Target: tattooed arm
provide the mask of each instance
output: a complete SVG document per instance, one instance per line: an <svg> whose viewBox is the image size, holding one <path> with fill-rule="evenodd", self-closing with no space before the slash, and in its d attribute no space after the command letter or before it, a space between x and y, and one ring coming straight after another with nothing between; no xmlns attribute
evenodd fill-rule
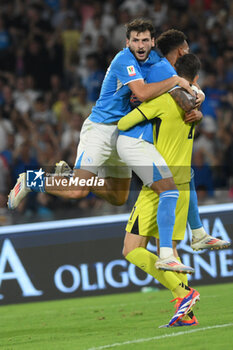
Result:
<svg viewBox="0 0 233 350"><path fill-rule="evenodd" d="M188 92L181 88L177 88L169 92L170 94L178 104L185 112L189 112L190 111L195 107L196 103L196 95L194 96L190 95Z"/></svg>
<svg viewBox="0 0 233 350"><path fill-rule="evenodd" d="M134 126L138 124L147 120L148 121L160 116L162 113L160 103L155 103L156 99L154 99L146 102L143 102L140 106L135 108L129 113L126 116L122 117L118 123L118 129L125 131ZM171 95L180 106L185 112L192 110L195 106L196 97L192 96L184 90L180 88L177 88L169 92ZM166 99L166 94L160 96L160 99ZM195 117L193 114L191 118Z"/></svg>

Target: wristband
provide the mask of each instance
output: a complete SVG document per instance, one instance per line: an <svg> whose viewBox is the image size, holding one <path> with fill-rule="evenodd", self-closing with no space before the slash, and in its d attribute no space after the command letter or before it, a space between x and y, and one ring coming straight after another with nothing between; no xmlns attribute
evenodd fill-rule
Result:
<svg viewBox="0 0 233 350"><path fill-rule="evenodd" d="M203 95L204 97L205 100L205 93L200 89L198 89L198 93Z"/></svg>

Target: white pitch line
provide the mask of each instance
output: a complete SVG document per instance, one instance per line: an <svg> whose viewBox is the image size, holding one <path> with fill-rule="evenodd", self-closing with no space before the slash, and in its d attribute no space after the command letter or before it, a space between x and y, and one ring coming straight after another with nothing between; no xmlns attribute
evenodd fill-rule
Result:
<svg viewBox="0 0 233 350"><path fill-rule="evenodd" d="M212 326L194 329L187 331L185 331L157 336L149 338L145 338L137 339L130 341L119 343L110 344L98 347L90 348L86 350L100 350L107 349L120 346L138 343L146 342L154 340L157 340L170 337L174 337L187 334L194 333L207 330L219 328L229 327L233 326L233 323L229 323L231 324L225 324Z"/></svg>

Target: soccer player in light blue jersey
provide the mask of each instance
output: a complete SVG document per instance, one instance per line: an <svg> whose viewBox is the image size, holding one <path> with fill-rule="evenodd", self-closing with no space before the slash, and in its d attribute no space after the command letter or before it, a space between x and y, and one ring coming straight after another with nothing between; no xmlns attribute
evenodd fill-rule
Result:
<svg viewBox="0 0 233 350"><path fill-rule="evenodd" d="M43 186L38 188L37 185L30 188L26 187L26 173L20 174L18 181L9 196L8 207L12 209L16 208L20 202L29 191L45 191L51 194L67 198L77 199L85 197L90 191L104 198L114 205L122 205L127 200L131 178L131 171L119 157L116 148L116 143L118 135L117 122L119 119L130 111L130 96L133 92L140 101L144 101L158 96L175 86L178 85L192 93L189 84L185 79L175 76L161 82L146 84L144 79L152 64L157 63L160 59L158 54L151 49L154 47L154 28L150 21L141 19L136 19L127 25L126 42L127 47L117 54L113 60L107 72L103 82L99 98L89 117L84 123L81 132L74 169L74 177L86 180L86 185L82 186L76 184L68 188L63 186L58 176L55 183L52 178L47 178ZM97 175L105 179L104 186L87 186L88 180ZM165 190L174 188L174 183L172 177L165 179L163 185ZM61 161L61 174L66 167L65 163Z"/></svg>
<svg viewBox="0 0 233 350"><path fill-rule="evenodd" d="M174 271L187 272L195 272L191 267L181 264L178 259L174 256L172 244L172 237L175 220L175 214L177 201L179 196L179 192L175 184L169 188L164 188L163 184L165 179L173 178L171 172L164 159L154 146L153 129L153 123L147 121L145 115L145 122L139 124L126 131L121 131L117 141L117 150L120 157L138 176L142 180L144 185L150 188L159 195L158 215L157 219L160 242L160 258L156 263L158 268ZM146 79L148 83L154 82L158 82L177 75L176 71L173 65L164 57L158 62L151 66ZM172 52L172 56L174 61L189 51L186 37L182 32L174 30L168 44L168 50ZM132 233L127 233L123 250L127 253L141 242L142 238ZM195 97L190 101L189 110L195 106Z"/></svg>
<svg viewBox="0 0 233 350"><path fill-rule="evenodd" d="M169 176L170 171L163 159L153 145L153 123L147 121L142 111L145 121L133 127L127 131L121 131L117 143L117 147L118 153L128 166L132 167L133 171L140 177L145 186L149 187L156 192L160 196L159 200L158 211L159 216L157 219L160 241L160 258L156 263L156 267L174 271L192 272L193 270L188 267L179 265L173 254L172 247L172 236L175 219L175 214L176 204L178 197L178 192L176 188L164 191L161 191L158 185L165 177ZM177 74L174 67L177 59L187 53L189 50L185 35L181 32L176 30L169 30L161 35L157 40L160 49L166 56L157 63L152 66L146 78L148 83L155 82L166 79ZM212 238L211 236L207 235L202 226L198 212L197 200L195 200L196 192L192 188L191 195L191 203L188 217L191 228L193 232L193 236L199 244L192 242L193 249L217 248L223 248L227 246L227 242ZM127 232L124 244L124 254L125 256L134 249L147 244L146 237L140 237L139 235ZM184 110L191 110L196 104L195 99L189 103L189 97L185 92L176 88L169 92L173 97ZM193 111L189 115L189 122L197 121L202 117L199 111ZM158 117L155 122L157 135L158 135L161 121ZM193 138L193 127L191 127L192 132L189 138ZM213 244L205 243L213 240ZM164 214L164 221L160 222ZM146 104L150 106L150 102ZM138 108L140 112L140 105Z"/></svg>

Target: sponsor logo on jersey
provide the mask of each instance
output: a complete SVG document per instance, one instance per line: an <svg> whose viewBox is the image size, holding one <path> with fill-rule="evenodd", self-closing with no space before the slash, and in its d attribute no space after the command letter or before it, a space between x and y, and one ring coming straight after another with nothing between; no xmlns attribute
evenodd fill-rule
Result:
<svg viewBox="0 0 233 350"><path fill-rule="evenodd" d="M128 75L131 76L135 76L136 74L134 66L127 66Z"/></svg>

